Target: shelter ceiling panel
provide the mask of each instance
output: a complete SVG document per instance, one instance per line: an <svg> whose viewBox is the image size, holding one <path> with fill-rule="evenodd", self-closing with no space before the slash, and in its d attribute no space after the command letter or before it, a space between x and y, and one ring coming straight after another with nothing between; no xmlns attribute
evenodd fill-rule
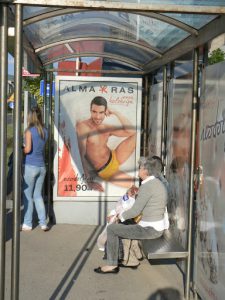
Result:
<svg viewBox="0 0 225 300"><path fill-rule="evenodd" d="M103 63L103 69L110 70L126 70L133 71L138 69L132 67L129 65L122 62L119 62L112 59L106 58L104 58Z"/></svg>
<svg viewBox="0 0 225 300"><path fill-rule="evenodd" d="M97 35L105 37L122 39L126 40L135 41L143 45L148 45L160 51L165 51L187 37L189 33L175 26L150 17L143 16L125 12L85 11L49 18L29 25L25 27L25 31L30 41L35 49L58 41L72 39L78 37L92 37Z"/></svg>
<svg viewBox="0 0 225 300"><path fill-rule="evenodd" d="M150 53L145 51L142 49L131 46L128 47L126 44L117 43L113 42L106 42L105 45L104 50L105 52L114 54L137 61L138 63L143 64L147 62L147 61L151 61L151 60L156 57Z"/></svg>
<svg viewBox="0 0 225 300"><path fill-rule="evenodd" d="M161 15L165 15L169 17L173 18L186 24L196 29L200 29L201 28L219 16L217 15L209 15L191 14L186 14L182 13L178 14L172 13L164 13Z"/></svg>
<svg viewBox="0 0 225 300"><path fill-rule="evenodd" d="M59 16L44 20L30 25L25 27L25 31L34 47L37 48L50 43L65 39L70 39L83 36L85 37L98 35L101 36L109 36L109 38L112 34L114 38L117 35L127 37L131 37L133 41L136 37L136 28L132 24L128 24L124 19L119 16L119 13L111 14L104 12L89 11L87 12L81 12Z"/></svg>
<svg viewBox="0 0 225 300"><path fill-rule="evenodd" d="M62 57L63 56L74 54L89 52L98 53L96 52L103 53L104 51L104 43L101 41L79 41L81 42L76 42L63 44L55 46L55 47L48 48L45 50L41 52L39 56L42 62L45 63L50 60L55 60L58 56Z"/></svg>
<svg viewBox="0 0 225 300"><path fill-rule="evenodd" d="M62 61L67 61L72 59L74 62L74 60L76 57L80 57L83 59L84 57L93 59L94 58L101 58L101 57L105 59L106 58L112 59L115 61L124 63L130 66L139 70L143 71L143 64L140 64L136 61L114 54L104 52L103 54L96 53L92 52L88 52L84 53L74 54L62 56L60 58L59 55L56 59L50 60L43 64L44 66L48 66L54 63Z"/></svg>
<svg viewBox="0 0 225 300"><path fill-rule="evenodd" d="M43 52L39 54L39 58L41 59L42 63L45 63L47 61L52 60L59 56L64 56L69 55L73 52L68 49L69 48L65 46L67 45L62 44L64 45L60 45L53 47L55 48L50 48Z"/></svg>
<svg viewBox="0 0 225 300"><path fill-rule="evenodd" d="M49 35L43 33L47 30L47 26L46 29L41 26L39 28L35 27L35 30L33 30L33 26L30 27L25 29L25 32L32 44L34 48L34 49L38 49L50 44L66 40L67 41L74 39L74 38L87 37L91 38L96 36L96 32L99 36L104 37L109 37L110 35L110 31L114 32L113 31L113 28L93 22L93 23L88 25L86 24L74 24L70 29L70 31L68 28L64 30L63 27L59 28L58 33L54 32L53 34ZM41 30L41 35L40 33Z"/></svg>
<svg viewBox="0 0 225 300"><path fill-rule="evenodd" d="M107 53L107 57L109 54L113 55L117 55L124 58L124 60L129 59L136 61L140 64L144 64L147 60L147 62L156 57L149 52L134 46L129 45L129 52L128 49L128 45L118 42L112 41L114 42L102 41L81 41L59 45L45 50L40 52L39 56L44 65L50 60L54 60L58 57L62 57L73 54L75 56L81 53L85 56L85 53L91 53L89 52L96 53L100 56L104 57L104 53Z"/></svg>
<svg viewBox="0 0 225 300"><path fill-rule="evenodd" d="M25 19L32 18L32 17L40 15L48 12L53 11L59 10L59 8L48 7L36 6L24 6L23 11L23 19Z"/></svg>

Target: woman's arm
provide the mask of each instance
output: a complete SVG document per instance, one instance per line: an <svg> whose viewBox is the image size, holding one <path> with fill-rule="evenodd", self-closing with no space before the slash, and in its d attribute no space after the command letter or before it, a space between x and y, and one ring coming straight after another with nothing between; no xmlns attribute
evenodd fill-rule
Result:
<svg viewBox="0 0 225 300"><path fill-rule="evenodd" d="M25 148L24 146L23 151L25 154L31 153L30 152L32 148L32 136L30 130L26 130L25 133L24 138L25 136L25 142L24 140L25 144Z"/></svg>
<svg viewBox="0 0 225 300"><path fill-rule="evenodd" d="M146 204L149 200L149 194L144 186L141 186L139 189L138 195L136 200L135 201L133 205L129 210L125 211L122 213L122 217L124 220L136 217L137 216L141 213L146 205Z"/></svg>

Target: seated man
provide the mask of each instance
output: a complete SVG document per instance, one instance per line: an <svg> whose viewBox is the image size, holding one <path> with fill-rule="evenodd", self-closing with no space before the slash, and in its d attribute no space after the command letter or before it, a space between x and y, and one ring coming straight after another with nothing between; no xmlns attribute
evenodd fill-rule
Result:
<svg viewBox="0 0 225 300"><path fill-rule="evenodd" d="M134 225L112 224L107 227L107 265L105 266L94 269L95 272L100 274L115 273L119 273L118 260L118 256L119 238L130 239L152 239L159 238L163 233L165 228L164 219L164 214L167 203L167 189L160 179L156 178L158 174L158 163L156 159L152 158L146 158L142 157L139 161L139 176L142 181L137 198L132 208L122 213L119 219L122 221L136 217L138 215L142 214L142 219L138 224Z"/></svg>

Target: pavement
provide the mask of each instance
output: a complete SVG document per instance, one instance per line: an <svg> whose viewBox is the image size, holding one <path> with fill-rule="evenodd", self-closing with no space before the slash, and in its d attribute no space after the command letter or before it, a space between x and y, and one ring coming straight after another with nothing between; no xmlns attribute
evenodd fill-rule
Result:
<svg viewBox="0 0 225 300"><path fill-rule="evenodd" d="M101 226L83 225L63 225L53 225L48 232L44 232L37 226L30 232L21 232L20 237L20 285L19 300L29 300L33 299L38 300L68 299L73 300L177 300L183 300L183 276L177 265L173 262L166 262L150 263L145 259L141 262L140 266L136 269L121 268L119 274L109 274L105 275L93 273L93 269L106 263L102 259L103 253L98 250L95 241L103 228ZM11 222L11 213L9 210L7 216L8 224L6 250L6 288L5 299L10 299L11 271L11 251L12 243L9 223Z"/></svg>

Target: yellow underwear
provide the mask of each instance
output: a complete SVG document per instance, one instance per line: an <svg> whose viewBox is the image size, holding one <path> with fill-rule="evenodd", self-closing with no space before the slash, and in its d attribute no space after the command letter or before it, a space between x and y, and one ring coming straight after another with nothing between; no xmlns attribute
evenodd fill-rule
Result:
<svg viewBox="0 0 225 300"><path fill-rule="evenodd" d="M115 151L113 149L111 153L112 154L111 157L110 161L100 170L96 172L98 172L98 176L107 181L108 180L119 170L119 163L116 157Z"/></svg>

